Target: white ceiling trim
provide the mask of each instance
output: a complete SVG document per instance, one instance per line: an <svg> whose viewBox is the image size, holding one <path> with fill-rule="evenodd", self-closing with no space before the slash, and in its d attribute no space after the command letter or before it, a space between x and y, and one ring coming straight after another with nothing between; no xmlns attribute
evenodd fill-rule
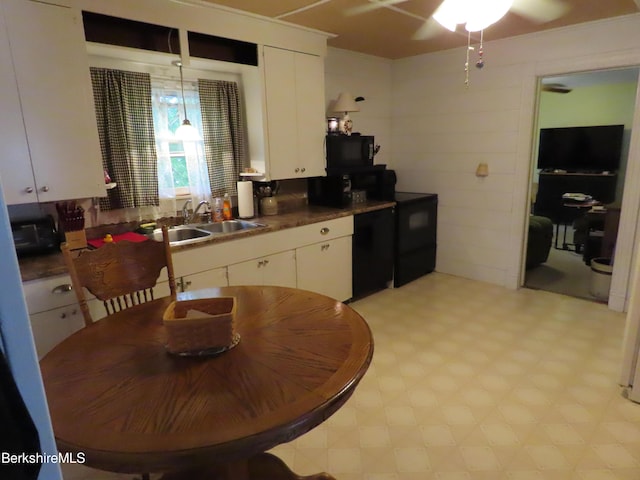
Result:
<svg viewBox="0 0 640 480"><path fill-rule="evenodd" d="M332 0L319 0L315 2L306 6L298 8L288 12L286 12L275 17L274 18L278 19L282 19L288 16L292 15L312 9L316 7L330 2Z"/></svg>

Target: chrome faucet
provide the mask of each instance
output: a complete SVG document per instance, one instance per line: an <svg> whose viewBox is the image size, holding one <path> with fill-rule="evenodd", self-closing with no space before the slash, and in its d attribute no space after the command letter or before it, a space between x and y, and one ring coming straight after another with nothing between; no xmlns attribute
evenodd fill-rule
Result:
<svg viewBox="0 0 640 480"><path fill-rule="evenodd" d="M186 222L187 223L193 223L200 208L205 204L208 209L212 208L209 202L205 200L204 200L199 202L199 203L188 218Z"/></svg>
<svg viewBox="0 0 640 480"><path fill-rule="evenodd" d="M182 212L183 222L185 224L189 223L189 219L188 206L192 201L193 200L189 199L187 200L186 200L182 208Z"/></svg>

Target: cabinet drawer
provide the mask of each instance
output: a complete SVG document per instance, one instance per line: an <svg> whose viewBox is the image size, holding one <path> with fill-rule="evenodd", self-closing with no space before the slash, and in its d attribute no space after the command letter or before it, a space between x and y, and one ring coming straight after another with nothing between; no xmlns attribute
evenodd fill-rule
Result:
<svg viewBox="0 0 640 480"><path fill-rule="evenodd" d="M348 216L323 222L320 222L295 228L292 232L295 236L297 246L302 246L330 240L341 237L353 235L353 216Z"/></svg>
<svg viewBox="0 0 640 480"><path fill-rule="evenodd" d="M22 283L29 313L31 314L73 304L77 302L76 294L71 287L71 278L67 275L63 275Z"/></svg>

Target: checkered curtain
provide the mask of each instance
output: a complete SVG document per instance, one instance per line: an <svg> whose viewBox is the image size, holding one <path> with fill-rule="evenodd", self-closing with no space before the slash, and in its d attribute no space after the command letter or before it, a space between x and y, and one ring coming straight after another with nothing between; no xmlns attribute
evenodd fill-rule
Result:
<svg viewBox="0 0 640 480"><path fill-rule="evenodd" d="M205 149L205 156L208 168L211 187L213 197L221 196L225 193L236 195L236 183L240 173L244 168L249 166L246 151L245 133L237 83L228 81L198 79L198 86L202 119L203 134Z"/></svg>
<svg viewBox="0 0 640 480"><path fill-rule="evenodd" d="M91 74L99 134L104 168L118 187L108 191L108 197L99 199L102 210L159 205L157 163L151 96L151 83L149 74L91 67Z"/></svg>

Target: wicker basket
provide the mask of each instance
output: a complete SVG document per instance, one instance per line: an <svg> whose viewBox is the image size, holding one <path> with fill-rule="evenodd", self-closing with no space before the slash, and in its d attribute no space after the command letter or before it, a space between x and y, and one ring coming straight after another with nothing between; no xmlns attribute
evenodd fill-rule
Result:
<svg viewBox="0 0 640 480"><path fill-rule="evenodd" d="M227 350L236 344L239 338L235 331L236 297L220 297L178 301L172 302L167 308L163 316L163 322L167 330L168 338L167 348L169 352L179 354L196 354L217 353Z"/></svg>

